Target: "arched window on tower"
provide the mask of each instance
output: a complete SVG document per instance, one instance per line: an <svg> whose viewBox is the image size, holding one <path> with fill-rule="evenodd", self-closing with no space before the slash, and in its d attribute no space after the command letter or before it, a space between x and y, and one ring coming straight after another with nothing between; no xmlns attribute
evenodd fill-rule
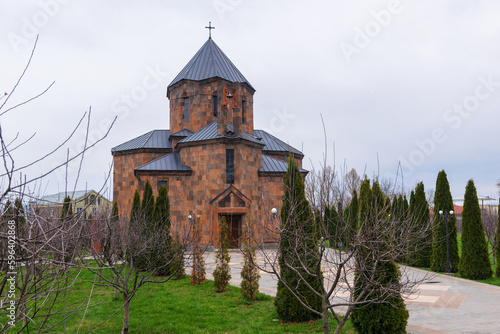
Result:
<svg viewBox="0 0 500 334"><path fill-rule="evenodd" d="M217 95L213 95L212 97L213 103L213 114L216 118L217 116L217 110L218 106Z"/></svg>
<svg viewBox="0 0 500 334"><path fill-rule="evenodd" d="M184 120L185 122L189 122L189 97L185 97L183 102L184 106Z"/></svg>
<svg viewBox="0 0 500 334"><path fill-rule="evenodd" d="M226 183L230 184L234 184L234 178L235 180L234 173L235 168L234 161L234 149L226 149Z"/></svg>
<svg viewBox="0 0 500 334"><path fill-rule="evenodd" d="M242 124L245 124L246 122L246 112L247 104L246 100L243 100L242 103Z"/></svg>

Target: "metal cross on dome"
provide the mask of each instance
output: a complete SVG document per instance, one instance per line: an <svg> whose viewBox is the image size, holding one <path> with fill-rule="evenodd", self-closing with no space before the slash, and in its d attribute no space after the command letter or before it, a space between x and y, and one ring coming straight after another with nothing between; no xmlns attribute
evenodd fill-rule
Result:
<svg viewBox="0 0 500 334"><path fill-rule="evenodd" d="M211 26L211 21L209 21L209 26L204 27L208 29L209 29L209 38L211 38L211 30L216 28Z"/></svg>

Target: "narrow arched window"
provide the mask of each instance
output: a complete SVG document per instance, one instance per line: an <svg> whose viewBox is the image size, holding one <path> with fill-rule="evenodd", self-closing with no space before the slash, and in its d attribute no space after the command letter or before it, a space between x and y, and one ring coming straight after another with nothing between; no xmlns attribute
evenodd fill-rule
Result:
<svg viewBox="0 0 500 334"><path fill-rule="evenodd" d="M217 96L212 96L213 102L213 114L216 118L217 116L217 111L218 113L217 109L218 105Z"/></svg>
<svg viewBox="0 0 500 334"><path fill-rule="evenodd" d="M234 184L234 178L235 180L234 172L235 168L234 161L234 149L226 149L226 183L230 184Z"/></svg>
<svg viewBox="0 0 500 334"><path fill-rule="evenodd" d="M185 97L184 100L184 120L185 122L189 122L189 97Z"/></svg>
<svg viewBox="0 0 500 334"><path fill-rule="evenodd" d="M246 114L247 104L246 100L243 100L242 103L242 124L246 124Z"/></svg>

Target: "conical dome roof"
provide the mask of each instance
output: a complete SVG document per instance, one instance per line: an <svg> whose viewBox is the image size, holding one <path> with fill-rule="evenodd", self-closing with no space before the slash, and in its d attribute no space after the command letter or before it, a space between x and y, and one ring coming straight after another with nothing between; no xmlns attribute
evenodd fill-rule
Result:
<svg viewBox="0 0 500 334"><path fill-rule="evenodd" d="M198 81L210 78L218 77L233 82L246 83L253 89L254 89L248 81L237 68L216 44L210 37L195 55L169 85L168 88L180 81L184 79Z"/></svg>

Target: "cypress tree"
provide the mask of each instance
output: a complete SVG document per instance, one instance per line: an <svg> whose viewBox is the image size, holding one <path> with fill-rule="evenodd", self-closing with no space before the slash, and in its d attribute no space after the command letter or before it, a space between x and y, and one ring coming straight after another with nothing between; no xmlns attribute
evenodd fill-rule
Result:
<svg viewBox="0 0 500 334"><path fill-rule="evenodd" d="M353 192L351 201L344 211L343 219L345 220L346 230L343 234L345 237L344 241L344 245L348 248L351 246L354 241L354 238L356 234L358 222L359 214L359 206L358 197L356 189Z"/></svg>
<svg viewBox="0 0 500 334"><path fill-rule="evenodd" d="M327 229L328 238L330 246L335 248L337 247L341 247L340 244L341 240L340 235L341 231L339 231L339 216L337 211L334 205L325 208L325 225Z"/></svg>
<svg viewBox="0 0 500 334"><path fill-rule="evenodd" d="M13 214L13 210L12 212L10 211L12 204L10 200L7 200L5 205L4 208L3 212L3 216L7 218L7 220L10 220L10 214Z"/></svg>
<svg viewBox="0 0 500 334"><path fill-rule="evenodd" d="M102 244L104 254L108 254L110 251L113 245L112 244L111 235L106 233L103 239L103 246ZM114 202L112 206L111 214L110 219L110 223L113 224L118 223L119 219L119 214L117 202Z"/></svg>
<svg viewBox="0 0 500 334"><path fill-rule="evenodd" d="M136 234L145 232L140 227L144 226L142 210L141 209L141 204L139 191L136 189L134 193L133 201L130 216L130 220L128 233L132 233ZM133 255L132 262L133 260L133 265L136 269L143 270L146 266L146 260L144 254L140 252L138 254L135 252L139 250L139 245L128 245L128 247L133 247L136 249L130 249Z"/></svg>
<svg viewBox="0 0 500 334"><path fill-rule="evenodd" d="M368 223L371 219L372 192L369 179L365 178L361 183L359 201L359 220L357 225L358 235L362 232L364 237L365 231L369 233L371 229ZM353 298L356 302L360 294L367 282L363 278L362 265L366 271L366 269L371 263L367 253L369 250L365 248L360 248L356 259L356 265L354 283L354 294ZM363 322L365 314L362 310L366 308L367 305L362 305L365 307L361 308L355 307L351 314L351 320L356 330L359 331L359 323ZM357 243L362 242L362 240L356 240Z"/></svg>
<svg viewBox="0 0 500 334"><path fill-rule="evenodd" d="M361 303L353 309L351 318L354 328L361 333L406 333L406 326L409 315L399 290L400 271L395 262L390 259L380 259L381 254L385 254L385 245L388 241L386 235L381 235L377 225L387 224L389 205L384 196L377 181L373 183L372 189L370 189L370 181L365 179L361 185L360 204L360 215L364 220L360 222L360 231L362 242L367 242L368 247L358 252L356 260L355 282L353 298L357 300L363 290L368 289L368 294L358 301L370 300L365 304ZM390 295L386 297L385 287L391 291ZM376 257L378 262L374 261Z"/></svg>
<svg viewBox="0 0 500 334"><path fill-rule="evenodd" d="M396 242L402 245L403 243L402 239L405 231L404 230L408 224L407 220L409 216L409 206L406 195L400 195L398 198L398 206L399 210L398 215L398 220L396 221L394 234L396 239ZM401 262L405 261L406 257L403 255L396 259L396 261ZM407 246L404 252L405 253L409 252Z"/></svg>
<svg viewBox="0 0 500 334"><path fill-rule="evenodd" d="M21 199L16 198L14 204L14 210L15 214L14 216L16 231L16 239L22 239L27 238L27 231L25 211L24 210ZM20 247L18 243L18 249L17 254L22 258L28 256L28 252Z"/></svg>
<svg viewBox="0 0 500 334"><path fill-rule="evenodd" d="M153 219L155 225L151 231L161 231L162 237L157 244L157 249L154 250L152 255L155 259L155 266L158 268L156 272L161 276L168 276L175 272L174 262L172 251L172 239L170 233L171 224L170 215L170 207L168 194L165 186L161 186L159 190L157 199L156 199L154 208Z"/></svg>
<svg viewBox="0 0 500 334"><path fill-rule="evenodd" d="M16 224L17 224L21 225L19 226L20 228L24 226L26 224L26 220L25 213L21 200L18 198L16 198L15 201L14 205L15 209L15 218Z"/></svg>
<svg viewBox="0 0 500 334"><path fill-rule="evenodd" d="M389 196L385 196L385 193L384 196L385 200L384 207L390 215L391 201L391 200Z"/></svg>
<svg viewBox="0 0 500 334"><path fill-rule="evenodd" d="M215 256L216 268L213 273L215 290L217 292L224 292L231 278L230 267L229 268L230 256L228 251L229 247L229 229L227 221L225 216L223 216L220 221L219 226L219 230L218 247L216 251Z"/></svg>
<svg viewBox="0 0 500 334"><path fill-rule="evenodd" d="M72 240L70 231L69 230L69 220L73 213L72 210L71 200L70 196L66 196L64 199L62 208L61 213L61 219L63 228L65 232L62 235L62 257L64 262L71 262L73 257L74 245L74 240Z"/></svg>
<svg viewBox="0 0 500 334"><path fill-rule="evenodd" d="M359 203L359 214L358 218L359 218L357 225L357 230L359 230L362 226L369 218L371 214L372 204L372 192L369 179L365 178L362 182L360 190Z"/></svg>
<svg viewBox="0 0 500 334"><path fill-rule="evenodd" d="M141 204L139 191L136 189L134 193L133 201L130 216L130 220L131 224L139 219L140 219L141 213Z"/></svg>
<svg viewBox="0 0 500 334"><path fill-rule="evenodd" d="M258 292L260 275L259 270L254 264L256 260L256 252L255 247L252 242L254 236L253 225L250 218L248 218L245 223L245 226L243 230L242 241L242 250L244 262L243 263L243 267L240 275L242 279L241 286L241 292L244 298L248 301L253 301L255 298L255 294Z"/></svg>
<svg viewBox="0 0 500 334"><path fill-rule="evenodd" d="M380 187L380 186L379 182L375 180L373 183L372 188L372 197L373 203L371 204L375 206L375 207L372 213L374 216L380 214L385 214L383 215L390 213L386 209L390 208L390 206L386 206L387 203L384 195ZM369 185L369 179L368 181L368 187Z"/></svg>
<svg viewBox="0 0 500 334"><path fill-rule="evenodd" d="M402 232L403 233L402 229L402 225L405 220L405 212L407 205L405 198L401 194L398 196L394 195L392 202L391 210L391 214L390 221L392 222L394 231L393 230L395 242L399 243ZM402 261L404 259L398 259L398 261Z"/></svg>
<svg viewBox="0 0 500 334"><path fill-rule="evenodd" d="M411 190L410 198L409 203L409 216L410 218L413 217L413 211L415 207L415 190Z"/></svg>
<svg viewBox="0 0 500 334"><path fill-rule="evenodd" d="M116 222L117 221L119 220L119 214L117 202L114 202L112 207L111 216L112 220Z"/></svg>
<svg viewBox="0 0 500 334"><path fill-rule="evenodd" d="M154 213L155 201L154 199L152 187L149 181L150 180L147 180L145 185L141 207L142 214L144 219L145 219L146 224L148 224L153 225L154 219Z"/></svg>
<svg viewBox="0 0 500 334"><path fill-rule="evenodd" d="M410 198L409 218L411 221L411 226L414 230L425 232L421 239L410 252L409 259L408 258L409 265L420 267L430 267L432 251L432 243L428 241L432 239L432 232L430 224L430 220L429 205L425 196L424 184L421 182L416 185L415 191L412 191Z"/></svg>
<svg viewBox="0 0 500 334"><path fill-rule="evenodd" d="M499 204L497 214L498 212L498 221L497 230L496 241L497 239L496 248L496 258L497 262L496 273L495 272L496 277L500 277L500 262L499 264L500 258L500 198L499 200Z"/></svg>
<svg viewBox="0 0 500 334"><path fill-rule="evenodd" d="M395 195L394 195L392 200L391 211L391 218L395 221L399 220L398 219L399 213L399 204L398 197Z"/></svg>
<svg viewBox="0 0 500 334"><path fill-rule="evenodd" d="M161 186L158 192L158 196L155 202L154 209L154 215L153 213L155 223L165 226L170 230L171 225L170 216L170 207L168 194L167 190L165 186Z"/></svg>
<svg viewBox="0 0 500 334"><path fill-rule="evenodd" d="M186 276L184 260L184 248L180 240L180 236L178 232L175 232L172 241L172 253L174 257L172 264L172 272L174 273L175 279L179 280L184 278Z"/></svg>
<svg viewBox="0 0 500 334"><path fill-rule="evenodd" d="M403 195L402 197L402 201L403 205L402 206L402 210L401 217L402 221L406 221L409 217L409 205L408 200L406 196L407 195Z"/></svg>
<svg viewBox="0 0 500 334"><path fill-rule="evenodd" d="M291 154L285 176L285 188L280 216L281 220L281 230L279 250L279 260L281 281L278 281L277 294L274 302L280 320L299 322L319 318L320 316L306 309L289 290L287 286L298 295L302 297L302 301L316 311L321 312L322 308L322 299L313 293L302 281L305 280L320 293L322 284L322 276L318 269L317 263L319 259L317 245L317 238L315 224L310 205L305 196L304 185L300 171ZM288 266L294 267L302 274L300 279ZM296 259L296 253L303 254L301 259ZM300 234L300 238L295 237Z"/></svg>
<svg viewBox="0 0 500 334"><path fill-rule="evenodd" d="M181 279L185 276L184 257L184 253L182 245L180 243L180 238L178 234L171 236L171 226L170 205L167 188L165 186L161 186L158 192L158 196L155 202L154 215L154 220L157 228L162 231L162 235L165 236L164 240L160 240L160 249L156 253L160 256L158 264L159 269L157 273L162 276L174 275L176 279Z"/></svg>
<svg viewBox="0 0 500 334"><path fill-rule="evenodd" d="M488 248L482 223L480 207L475 186L473 180L469 180L466 187L462 217L462 240L461 257L459 267L459 272L462 277L470 279L481 280L492 277L492 271L489 259Z"/></svg>
<svg viewBox="0 0 500 334"><path fill-rule="evenodd" d="M192 268L192 272L190 280L191 285L199 285L204 284L206 277L206 271L204 257L203 258L204 251L201 246L201 234L198 227L195 224L192 231L193 239L193 253Z"/></svg>
<svg viewBox="0 0 500 334"><path fill-rule="evenodd" d="M446 269L447 258L446 231L446 221L444 215L440 215L438 211L442 210L445 214L452 210L453 210L453 201L446 173L443 169L438 174L435 191L434 202L433 238L433 248L431 260L431 270L440 272L444 272ZM458 250L456 219L454 214L448 217L448 231L451 272L458 272L459 257Z"/></svg>
<svg viewBox="0 0 500 334"><path fill-rule="evenodd" d="M71 200L70 196L66 196L64 199L61 214L61 219L65 220L65 219L73 214L72 209Z"/></svg>

